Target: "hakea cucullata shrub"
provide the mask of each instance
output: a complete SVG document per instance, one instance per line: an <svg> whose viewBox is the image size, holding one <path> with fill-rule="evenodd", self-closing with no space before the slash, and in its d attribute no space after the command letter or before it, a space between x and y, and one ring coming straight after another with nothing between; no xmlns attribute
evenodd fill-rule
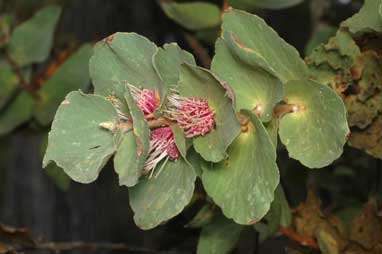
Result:
<svg viewBox="0 0 382 254"><path fill-rule="evenodd" d="M340 156L349 132L344 104L339 96L327 86L310 79L309 69L296 50L282 39L258 16L234 9L228 9L223 15L220 38L216 41L216 49L210 70L196 66L194 57L174 43L158 47L147 39L135 33L116 33L96 44L90 63L90 73L94 88L94 94L84 94L80 91L70 93L62 103L55 116L43 165L54 162L74 180L83 183L89 183L96 180L102 167L113 157L114 167L119 177L119 183L129 188L130 203L136 224L143 229L151 229L179 214L191 202L197 177L201 179L206 193L221 211L211 223L218 228L230 228L227 236L234 242L244 225L256 224L272 209L276 209L272 202L285 203L285 197L279 183L280 176L276 161L277 157L278 136L291 157L308 167L317 168L327 166Z"/></svg>

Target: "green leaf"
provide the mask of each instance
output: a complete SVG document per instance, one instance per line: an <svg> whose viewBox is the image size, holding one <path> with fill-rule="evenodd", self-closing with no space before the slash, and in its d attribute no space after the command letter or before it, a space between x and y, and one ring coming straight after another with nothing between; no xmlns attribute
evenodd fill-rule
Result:
<svg viewBox="0 0 382 254"><path fill-rule="evenodd" d="M282 9L294 6L303 2L305 0L230 0L230 3L232 7L242 9L260 8L269 9L276 9L274 10Z"/></svg>
<svg viewBox="0 0 382 254"><path fill-rule="evenodd" d="M219 38L216 44L216 53L212 62L212 71L218 75L222 79L226 81L232 87L235 92L236 100L236 110L245 109L251 109L258 108L262 121L269 121L272 117L273 108L283 97L283 90L282 83L274 76L258 66L249 64L236 57L228 48L225 41ZM256 59L256 54L248 53L253 55L253 58Z"/></svg>
<svg viewBox="0 0 382 254"><path fill-rule="evenodd" d="M159 85L161 81L154 68L152 62L153 56L158 50L155 44L144 37L134 33L116 33L99 42L94 47L94 54L90 60L90 75L92 79L95 90L95 94L106 96L115 95L122 101L124 100L125 86L126 83L139 87L158 90Z"/></svg>
<svg viewBox="0 0 382 254"><path fill-rule="evenodd" d="M179 214L190 201L194 190L194 184L196 177L194 170L183 158L179 157L176 161L168 161L159 175L155 177L142 179L137 185L129 189L130 204L134 212L134 220L138 227L145 229L151 229Z"/></svg>
<svg viewBox="0 0 382 254"><path fill-rule="evenodd" d="M380 15L380 9L382 4L382 0L365 0L363 7L361 8L359 12L343 22L340 27L344 27L348 28L351 33L359 35L364 33L373 32L378 32L378 33L382 32L382 18Z"/></svg>
<svg viewBox="0 0 382 254"><path fill-rule="evenodd" d="M234 39L236 45L244 51L251 53L253 59L258 59L259 66L262 67L266 64L267 66L266 70L270 70L283 82L290 80L300 79L307 76L307 68L296 49L287 43L270 27L259 17L240 10L230 9L224 14L222 27L223 33L223 39L227 41Z"/></svg>
<svg viewBox="0 0 382 254"><path fill-rule="evenodd" d="M304 165L311 168L318 168L326 166L330 164L342 154L344 144L349 131L346 116L346 110L341 98L337 96L335 92L328 87L312 81L302 80L289 82L285 86L286 100L291 104L295 105L295 112L284 115L280 121L279 131L280 139L287 149L290 157L298 160Z"/></svg>
<svg viewBox="0 0 382 254"><path fill-rule="evenodd" d="M259 241L262 242L278 233L280 227L289 227L292 221L292 217L289 205L287 201L283 190L281 184L279 184L275 192L275 198L271 205L270 210L264 218L267 222L266 224L261 222L254 225L255 229L260 233Z"/></svg>
<svg viewBox="0 0 382 254"><path fill-rule="evenodd" d="M275 148L277 149L278 145L278 135L279 123L279 119L277 118L273 118L270 122L266 123L265 127L266 127L269 137L270 137Z"/></svg>
<svg viewBox="0 0 382 254"><path fill-rule="evenodd" d="M63 191L67 191L70 187L71 181L70 177L59 167L54 163L50 163L45 169L45 173L49 176L58 188ZM46 150L48 142L48 133L46 133L43 138L40 148L41 154L42 158Z"/></svg>
<svg viewBox="0 0 382 254"><path fill-rule="evenodd" d="M196 66L196 63L193 55L186 51L181 49L176 43L164 44L163 48L159 48L153 58L154 69L155 68L159 76L166 85L176 85L179 79L181 64L186 63L191 65Z"/></svg>
<svg viewBox="0 0 382 254"><path fill-rule="evenodd" d="M99 125L104 122L113 122L118 118L117 113L111 103L101 96L84 94L80 92L76 91L68 94L58 109L49 134L49 138L47 150L43 162L43 166L46 167L50 161L54 161L58 166L64 169L65 173L69 175L73 180L82 183L89 183L96 180L100 171L114 152L115 148L113 140L113 134Z"/></svg>
<svg viewBox="0 0 382 254"><path fill-rule="evenodd" d="M35 119L42 125L46 125L50 124L54 117L56 111L61 102L64 98L66 94L72 91L77 90L85 86L90 81L88 69L88 63L92 52L92 48L89 44L85 44L64 63L57 71L44 85L38 92L39 99L36 104L34 115Z"/></svg>
<svg viewBox="0 0 382 254"><path fill-rule="evenodd" d="M201 177L202 173L202 164L205 163L206 163L200 155L195 151L194 147L191 147L188 152L187 157L187 161L192 165L195 170L197 176L200 177Z"/></svg>
<svg viewBox="0 0 382 254"><path fill-rule="evenodd" d="M137 105L136 105L128 87L126 85L126 91L125 96L129 109L131 118L133 122L133 130L125 134L114 158L114 167L119 176L119 184L128 186L129 187L136 185L142 173L143 167L148 154L150 143L150 130L143 113Z"/></svg>
<svg viewBox="0 0 382 254"><path fill-rule="evenodd" d="M208 203L202 207L192 219L185 227L192 228L199 228L203 227L208 224L211 223L215 215L216 206L214 204Z"/></svg>
<svg viewBox="0 0 382 254"><path fill-rule="evenodd" d="M220 161L226 157L226 150L239 133L240 127L235 114L232 103L233 94L230 87L226 83L222 83L211 73L205 69L185 64L182 64L180 78L178 85L181 96L193 96L207 99L210 107L215 113L215 123L216 127L209 133L204 136L199 136L193 139L194 147L197 152L207 161L217 162Z"/></svg>
<svg viewBox="0 0 382 254"><path fill-rule="evenodd" d="M199 239L197 247L197 254L224 254L231 253L239 239L241 233L243 229L243 226L239 225L228 219L223 216L219 216L210 224L206 225L202 230Z"/></svg>
<svg viewBox="0 0 382 254"><path fill-rule="evenodd" d="M233 219L236 223L243 224L253 224L260 220L267 213L274 198L274 192L279 182L279 174L276 162L276 150L265 128L258 118L249 111L243 111L243 114L249 118L248 130L240 135L229 148L229 158L217 164L203 165L202 181L207 193L222 210L225 216Z"/></svg>
<svg viewBox="0 0 382 254"><path fill-rule="evenodd" d="M174 137L176 146L183 158L186 159L187 155L187 146L185 137L182 129L176 125L172 125L171 128L173 132Z"/></svg>
<svg viewBox="0 0 382 254"><path fill-rule="evenodd" d="M32 96L28 93L24 91L22 91L5 107L1 109L0 114L0 136L5 135L29 120L32 116L32 113L34 105L34 100Z"/></svg>
<svg viewBox="0 0 382 254"><path fill-rule="evenodd" d="M326 44L328 41L330 37L334 36L337 30L337 28L330 26L326 26L319 28L319 30L315 32L311 38L309 40L305 48L305 55L310 55L315 48L321 44Z"/></svg>
<svg viewBox="0 0 382 254"><path fill-rule="evenodd" d="M167 2L163 1L161 4L163 10L167 16L180 25L190 30L197 30L214 27L219 25L221 21L221 11L216 5L206 2L177 3L173 2Z"/></svg>
<svg viewBox="0 0 382 254"><path fill-rule="evenodd" d="M195 60L192 54L186 51L181 49L175 42L170 44L165 44L163 48L158 48L158 50L153 57L153 64L156 71L158 75L165 85L160 89L160 97L165 98L168 92L168 89L175 86L179 79L180 70L181 64L186 63L191 65L196 66ZM162 100L161 103L165 103L165 100Z"/></svg>
<svg viewBox="0 0 382 254"><path fill-rule="evenodd" d="M19 84L19 80L17 76L13 71L11 66L5 62L0 62L0 70L1 68L0 77L0 83L2 87L1 86L0 93L0 110L9 100L17 89L17 88Z"/></svg>
<svg viewBox="0 0 382 254"><path fill-rule="evenodd" d="M51 5L39 11L30 19L16 27L11 36L7 49L12 59L20 66L24 66L30 64L43 62L49 55L52 47L54 32L56 26L61 12L61 7Z"/></svg>
<svg viewBox="0 0 382 254"><path fill-rule="evenodd" d="M55 184L60 190L65 191L69 190L71 184L71 180L69 176L59 167L54 164L56 163L50 163L45 169L45 173L52 179Z"/></svg>

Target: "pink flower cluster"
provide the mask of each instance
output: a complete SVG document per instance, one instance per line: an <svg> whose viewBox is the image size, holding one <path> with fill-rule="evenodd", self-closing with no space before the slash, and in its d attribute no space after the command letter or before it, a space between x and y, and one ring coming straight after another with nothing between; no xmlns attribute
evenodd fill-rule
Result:
<svg viewBox="0 0 382 254"><path fill-rule="evenodd" d="M156 96L155 91L147 89L142 89L142 90L135 87L136 86L129 85L130 90L133 97L136 103L145 115L149 115L153 113L159 105L159 100L157 100Z"/></svg>
<svg viewBox="0 0 382 254"><path fill-rule="evenodd" d="M215 125L215 114L210 108L208 104L208 100L203 98L191 97L182 97L178 95L174 94L169 96L169 102L172 109L169 112L170 118L176 121L179 127L183 128L186 137L190 138L195 136L204 135L211 131Z"/></svg>
<svg viewBox="0 0 382 254"><path fill-rule="evenodd" d="M176 160L179 156L179 152L176 146L174 136L171 127L161 127L151 131L150 138L150 144L149 155L144 165L144 173L147 173L153 170L159 162L163 159L167 157L171 160Z"/></svg>
<svg viewBox="0 0 382 254"><path fill-rule="evenodd" d="M208 102L206 99L194 97L182 97L176 94L172 94L168 97L169 103L167 113L168 118L176 122L178 126L184 130L184 134L188 138L206 134L214 128L215 124L215 114L209 107ZM179 152L176 146L174 136L171 127L162 127L151 131L150 138L150 143L149 154L144 166L144 173L146 174L151 171L151 175L156 166L162 159L167 158L171 160L176 160L179 156ZM130 85L130 90L137 105L146 116L153 114L160 104L159 100L157 99L156 94L153 90L145 89L139 89Z"/></svg>

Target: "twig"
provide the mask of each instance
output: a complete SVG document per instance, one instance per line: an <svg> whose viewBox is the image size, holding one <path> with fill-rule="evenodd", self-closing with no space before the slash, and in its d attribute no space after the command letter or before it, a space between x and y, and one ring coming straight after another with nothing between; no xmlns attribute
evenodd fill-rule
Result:
<svg viewBox="0 0 382 254"><path fill-rule="evenodd" d="M222 8L222 12L226 11L229 7L229 0L223 0Z"/></svg>
<svg viewBox="0 0 382 254"><path fill-rule="evenodd" d="M211 64L211 57L210 57L208 52L195 37L187 33L183 33L184 38L197 56L200 61L202 66L206 68L209 68Z"/></svg>
<svg viewBox="0 0 382 254"><path fill-rule="evenodd" d="M52 61L41 75L36 76L32 85L34 89L38 89L42 87L45 82L46 81L53 76L60 66L71 56L75 49L75 47L74 46L70 46L70 47L63 51L59 53L59 54L56 59Z"/></svg>
<svg viewBox="0 0 382 254"><path fill-rule="evenodd" d="M133 125L131 121L127 121L129 122L118 123L116 124L112 122L104 122L100 123L101 127L112 131L121 130L125 132L127 132L133 129ZM157 119L150 120L147 122L149 127L152 128L167 126L171 126L175 124L176 124L176 122L166 118L162 117L161 117Z"/></svg>
<svg viewBox="0 0 382 254"><path fill-rule="evenodd" d="M287 113L291 113L297 111L298 107L297 105L293 104L286 104L282 105L277 105L274 109L274 115L277 117L279 117Z"/></svg>
<svg viewBox="0 0 382 254"><path fill-rule="evenodd" d="M60 252L80 249L85 250L106 250L116 252L116 251L121 252L128 253L132 252L137 253L151 253L155 254L166 253L166 254L173 253L180 253L178 252L174 252L155 250L143 247L134 246L130 246L122 243L97 243L75 242L61 242L57 243L51 242L47 242L45 243L36 243L36 245L28 247L11 247L5 246L4 249L5 253L31 253L37 251L41 252L42 251L48 251L56 253L60 253Z"/></svg>
<svg viewBox="0 0 382 254"><path fill-rule="evenodd" d="M3 50L3 53L7 60L14 70L18 78L20 83L20 87L31 94L34 98L38 99L38 96L33 88L25 79L21 70L21 69L18 65L12 58L6 50Z"/></svg>
<svg viewBox="0 0 382 254"><path fill-rule="evenodd" d="M149 121L148 122L149 127L152 128L166 126L170 126L176 124L176 122L168 119L166 118L160 117L160 118Z"/></svg>
<svg viewBox="0 0 382 254"><path fill-rule="evenodd" d="M133 246L129 246L125 244L119 243L97 243L75 242L63 242L59 243L49 242L47 243L42 243L38 244L32 249L39 250L46 250L56 252L66 251L76 249L101 250L100 249L115 251L123 251L149 253L160 253L162 252L146 248Z"/></svg>
<svg viewBox="0 0 382 254"><path fill-rule="evenodd" d="M313 249L319 249L319 247L317 243L314 239L306 238L303 237L297 234L297 233L286 227L280 227L279 231L286 236L292 240L297 242L304 246L307 246Z"/></svg>

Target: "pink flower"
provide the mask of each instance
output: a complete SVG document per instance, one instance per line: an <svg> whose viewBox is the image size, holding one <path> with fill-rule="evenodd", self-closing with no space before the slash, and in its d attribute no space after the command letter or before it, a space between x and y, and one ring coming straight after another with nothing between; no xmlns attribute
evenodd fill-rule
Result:
<svg viewBox="0 0 382 254"><path fill-rule="evenodd" d="M166 112L169 114L169 118L177 122L177 124L180 128L184 129L185 136L189 138L200 135L205 135L213 129L215 125L215 114L210 108L208 104L208 100L206 99L195 97L183 97L173 94L168 97L169 103L169 110Z"/></svg>
<svg viewBox="0 0 382 254"><path fill-rule="evenodd" d="M149 154L144 166L143 171L145 175L151 171L151 177L154 170L157 165L162 159L167 158L171 160L176 160L179 156L179 152L176 146L174 136L171 127L162 127L151 131L150 136L150 143Z"/></svg>
<svg viewBox="0 0 382 254"><path fill-rule="evenodd" d="M137 106L141 109L144 114L144 115L148 115L153 114L155 110L159 107L160 104L159 99L156 94L154 90L146 89L140 89L134 86L130 85L129 86L130 90L135 102L136 102Z"/></svg>

